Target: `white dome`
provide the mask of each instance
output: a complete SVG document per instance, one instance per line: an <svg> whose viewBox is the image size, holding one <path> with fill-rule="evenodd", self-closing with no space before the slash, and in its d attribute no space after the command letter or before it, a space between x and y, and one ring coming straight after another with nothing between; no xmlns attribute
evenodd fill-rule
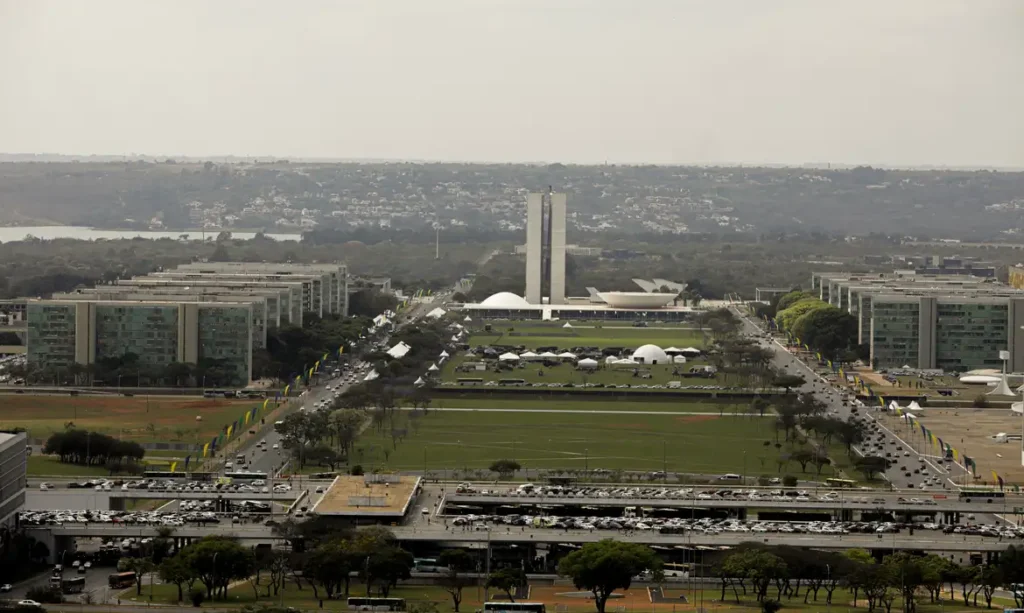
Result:
<svg viewBox="0 0 1024 613"><path fill-rule="evenodd" d="M632 354L632 358L638 362L646 364L667 364L671 363L669 356L658 345L648 344L640 347Z"/></svg>
<svg viewBox="0 0 1024 613"><path fill-rule="evenodd" d="M531 306L525 299L511 292L500 292L490 296L480 303L481 306L506 309L514 309L527 307Z"/></svg>

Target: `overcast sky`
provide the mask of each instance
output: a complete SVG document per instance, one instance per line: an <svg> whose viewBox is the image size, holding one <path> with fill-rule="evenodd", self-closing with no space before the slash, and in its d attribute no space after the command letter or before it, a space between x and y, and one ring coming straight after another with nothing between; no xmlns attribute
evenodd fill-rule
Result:
<svg viewBox="0 0 1024 613"><path fill-rule="evenodd" d="M235 155L369 159L655 163L799 163L813 162L1024 167L1024 0L805 0L407 0L124 0L0 0L0 151L80 154Z"/></svg>

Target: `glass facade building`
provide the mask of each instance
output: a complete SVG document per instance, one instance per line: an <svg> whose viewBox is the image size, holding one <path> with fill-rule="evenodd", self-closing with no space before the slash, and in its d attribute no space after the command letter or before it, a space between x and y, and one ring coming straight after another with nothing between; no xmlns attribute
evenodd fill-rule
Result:
<svg viewBox="0 0 1024 613"><path fill-rule="evenodd" d="M140 364L156 368L178 361L179 329L179 310L176 306L166 305L145 306L126 303L116 304L96 304L94 311L94 362L106 359L118 359L127 354L137 355Z"/></svg>
<svg viewBox="0 0 1024 613"><path fill-rule="evenodd" d="M65 368L75 362L76 352L76 308L74 304L29 302L26 307L26 351L28 363L39 364L48 364Z"/></svg>

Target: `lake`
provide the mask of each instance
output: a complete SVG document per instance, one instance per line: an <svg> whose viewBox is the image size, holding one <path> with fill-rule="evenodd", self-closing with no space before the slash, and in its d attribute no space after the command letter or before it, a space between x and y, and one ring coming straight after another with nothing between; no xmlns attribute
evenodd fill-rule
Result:
<svg viewBox="0 0 1024 613"><path fill-rule="evenodd" d="M107 230L72 226L19 226L15 227L0 227L0 243L24 240L29 235L45 240L62 239L94 240L101 239L130 239L134 238L157 239L169 238L178 239L185 234L189 240L215 239L220 231L216 230L206 232L193 230L185 231ZM279 241L297 241L301 239L301 233L266 233L266 237ZM232 238L246 240L255 238L256 232L231 232Z"/></svg>

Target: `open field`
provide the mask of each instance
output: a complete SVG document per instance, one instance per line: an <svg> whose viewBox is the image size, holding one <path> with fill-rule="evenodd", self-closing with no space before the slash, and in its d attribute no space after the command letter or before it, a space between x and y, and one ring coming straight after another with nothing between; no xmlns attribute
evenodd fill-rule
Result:
<svg viewBox="0 0 1024 613"><path fill-rule="evenodd" d="M194 442L210 438L221 431L224 425L232 423L247 409L263 401L156 396L145 397L99 396L72 396L13 394L0 395L0 422L7 427L20 427L28 430L30 437L45 439L54 432L63 431L67 422L73 422L76 427L140 442Z"/></svg>
<svg viewBox="0 0 1024 613"><path fill-rule="evenodd" d="M994 469L1007 483L1024 484L1024 469L1020 463L1021 444L1019 439L1000 444L989 437L1001 432L1020 435L1021 429L1021 417L1007 409L988 409L959 408L955 409L926 409L915 413L920 423L947 443L976 460L979 482L993 483L992 473ZM888 426L902 438L920 451L934 455L938 455L938 449L925 441L919 428L914 428L895 416L885 417Z"/></svg>
<svg viewBox="0 0 1024 613"><path fill-rule="evenodd" d="M529 383L571 383L575 385L591 384L614 385L664 385L671 381L680 381L682 386L719 385L726 385L725 377L718 375L711 377L687 377L681 376L694 366L707 364L706 360L691 360L684 364L621 366L601 364L597 369L589 370L578 369L570 362L550 366L546 366L539 362L509 369L460 372L456 369L465 361L477 362L480 358L469 358L459 355L446 362L442 369L442 380L455 381L460 378L479 378L485 381L498 381L504 379L521 379ZM649 374L651 378L644 378L644 374Z"/></svg>
<svg viewBox="0 0 1024 613"><path fill-rule="evenodd" d="M92 476L110 476L109 470L102 466L84 466L60 463L56 456L35 454L27 458L27 475L32 476L59 476L63 477ZM156 470L167 470L171 461L168 457L151 457L148 452L143 461L147 469Z"/></svg>
<svg viewBox="0 0 1024 613"><path fill-rule="evenodd" d="M398 411L393 424L385 423L381 432L370 427L357 441L352 460L368 469L381 467L412 470L485 469L495 460L506 458L517 460L526 469L622 469L648 471L661 470L717 475L728 472L775 475L777 451L773 446L775 433L773 418L702 415L651 415L518 412L455 412L433 411L426 415ZM402 438L392 440L392 430ZM822 477L833 476L827 468Z"/></svg>
<svg viewBox="0 0 1024 613"><path fill-rule="evenodd" d="M626 613L651 612L666 613L704 610L719 613L750 613L759 611L760 607L753 597L740 591L740 604L735 603L731 589L727 591L726 599L720 601L721 590L711 588L697 589L685 582L665 585L665 596L679 601L651 604L645 585L634 585L615 594L622 596L608 601L608 610ZM202 608L242 607L246 605L269 606L282 602L287 606L305 610L318 610L321 606L310 587L299 590L290 581L278 597L265 597L266 587L260 587L261 596L257 601L252 586L245 582L229 589L227 601L204 602ZM564 610L570 613L590 613L596 610L592 600L566 595L577 591L569 583L553 586L531 586L529 601L546 603L549 611ZM810 613L834 609L838 611L868 611L864 597L855 603L849 590L837 589L831 607L826 606L824 589L819 592L818 600L804 604L804 595L782 599L784 610ZM454 611L450 595L439 586L401 585L391 590L389 597L405 598L408 605L415 603L433 603L439 613ZM136 596L135 588L125 590L117 596L125 603L142 602L149 603L152 588L153 604L176 604L177 590L176 586L144 583L141 596ZM918 613L955 613L984 610L984 600L979 598L979 607L965 607L959 598L951 599L946 589L942 604L931 604L923 593L917 604ZM484 601L483 587L469 586L464 589L460 611L469 612L481 609ZM345 599L323 600L322 609L330 611L348 611ZM995 598L992 611L1013 606L1013 601ZM363 585L353 582L350 596L364 596L366 592ZM902 602L898 597L892 607L893 611L902 611ZM498 594L492 589L490 593L493 601ZM773 597L776 591L773 586L768 592ZM685 604L679 596L687 598Z"/></svg>
<svg viewBox="0 0 1024 613"><path fill-rule="evenodd" d="M739 412L740 407L746 407L750 404L747 400L697 401L688 400L682 401L668 398L640 401L601 399L576 400L560 398L554 399L542 397L504 398L477 397L463 398L439 398L434 400L431 409L442 407L457 408L513 409L522 411L537 410L621 411L650 411L705 413L734 413Z"/></svg>
<svg viewBox="0 0 1024 613"><path fill-rule="evenodd" d="M705 343L702 331L686 328L593 327L563 328L563 322L492 322L492 331L486 331L474 325L470 330L469 345L495 345L524 346L529 349L545 346L556 346L562 351L581 346L635 348L644 344L656 344L663 348L674 346L679 348L692 347L703 348Z"/></svg>

